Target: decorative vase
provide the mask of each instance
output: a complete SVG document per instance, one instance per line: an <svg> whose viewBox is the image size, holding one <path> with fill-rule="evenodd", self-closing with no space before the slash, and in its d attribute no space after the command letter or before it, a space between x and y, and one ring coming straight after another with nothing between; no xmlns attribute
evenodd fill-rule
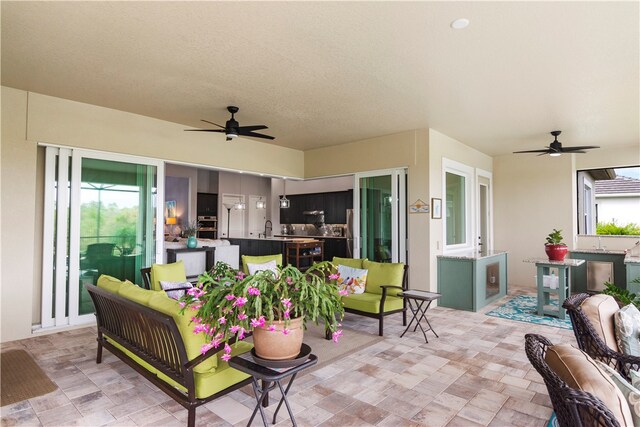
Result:
<svg viewBox="0 0 640 427"><path fill-rule="evenodd" d="M256 327L253 332L253 340L255 352L257 356L263 359L274 360L281 360L294 359L300 352L302 344L304 330L302 316L291 320L288 328L289 332L286 334L282 333L285 327L285 321L274 321L265 325L264 327ZM271 323L276 327L274 331L269 331L269 327Z"/></svg>
<svg viewBox="0 0 640 427"><path fill-rule="evenodd" d="M545 244L545 251L550 261L563 261L568 251L568 247L565 245L559 245Z"/></svg>
<svg viewBox="0 0 640 427"><path fill-rule="evenodd" d="M197 246L197 240L195 236L189 236L187 242L187 247L190 248L196 248Z"/></svg>

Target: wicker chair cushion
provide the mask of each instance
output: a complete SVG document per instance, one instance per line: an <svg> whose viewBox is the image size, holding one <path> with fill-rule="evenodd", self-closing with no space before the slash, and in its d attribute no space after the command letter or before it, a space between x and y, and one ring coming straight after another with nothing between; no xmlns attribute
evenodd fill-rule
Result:
<svg viewBox="0 0 640 427"><path fill-rule="evenodd" d="M615 326L615 332L618 346L621 352L634 356L640 356L640 312L634 304L629 304L616 312L614 316Z"/></svg>
<svg viewBox="0 0 640 427"><path fill-rule="evenodd" d="M602 401L617 419L620 425L630 427L634 425L630 409L625 397L608 375L601 370L593 359L580 350L567 344L562 344L549 347L544 359L551 369L570 387L591 393Z"/></svg>
<svg viewBox="0 0 640 427"><path fill-rule="evenodd" d="M627 382L625 378L620 375L616 370L605 364L599 361L596 361L597 365L610 377L625 397L629 406L633 420L635 426L640 426L640 390Z"/></svg>
<svg viewBox="0 0 640 427"><path fill-rule="evenodd" d="M602 294L597 294L585 299L581 306L582 311L590 321L596 332L608 347L615 351L619 351L615 336L614 315L620 309L613 296Z"/></svg>

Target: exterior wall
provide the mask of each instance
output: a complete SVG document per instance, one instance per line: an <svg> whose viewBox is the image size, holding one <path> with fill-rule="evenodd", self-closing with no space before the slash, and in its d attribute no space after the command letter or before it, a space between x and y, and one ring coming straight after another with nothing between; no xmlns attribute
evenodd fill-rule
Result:
<svg viewBox="0 0 640 427"><path fill-rule="evenodd" d="M205 167L250 171L270 175L303 178L304 152L248 140L237 139L231 144L225 142L224 137L183 132L185 126L124 112L23 91L1 86L1 185L0 198L1 244L0 335L0 342L26 338L32 335L32 324L39 323L42 247L42 205L43 193L41 173L42 163L38 163L38 142L156 158L178 163L182 162Z"/></svg>
<svg viewBox="0 0 640 427"><path fill-rule="evenodd" d="M596 202L598 206L598 222L609 222L614 221L619 225L624 225L630 223L634 223L640 226L640 194L628 194L626 195L619 194L615 195L597 195Z"/></svg>
<svg viewBox="0 0 640 427"><path fill-rule="evenodd" d="M409 205L418 199L425 201L429 200L429 131L422 129L343 144L338 146L326 147L305 152L305 178L312 178L350 174L361 172L404 167L408 167L407 188L407 200ZM408 214L407 228L409 259L408 258L410 288L428 290L434 287L429 283L430 265L424 260L429 259L429 214Z"/></svg>

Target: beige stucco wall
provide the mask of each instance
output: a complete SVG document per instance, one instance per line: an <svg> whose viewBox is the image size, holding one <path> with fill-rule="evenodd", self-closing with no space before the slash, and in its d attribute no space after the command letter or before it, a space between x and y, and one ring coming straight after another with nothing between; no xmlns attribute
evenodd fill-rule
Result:
<svg viewBox="0 0 640 427"><path fill-rule="evenodd" d="M2 86L1 91L1 192L1 260L0 342L30 337L32 324L39 322L40 290L41 286L42 222L42 203L41 173L37 164L38 142L110 152L122 153L219 168L241 170L278 176L303 177L304 165L304 152L248 140L238 139L229 144L217 135L184 132L185 126L128 113L23 91Z"/></svg>
<svg viewBox="0 0 640 427"><path fill-rule="evenodd" d="M429 131L422 129L353 142L337 146L322 148L305 152L305 177L310 178L395 168L407 167L408 181L407 191L409 204L419 199L425 201L429 200L429 150ZM428 280L430 276L429 265L425 260L429 259L429 214L410 214L407 221L409 279L410 287L427 290L432 287Z"/></svg>

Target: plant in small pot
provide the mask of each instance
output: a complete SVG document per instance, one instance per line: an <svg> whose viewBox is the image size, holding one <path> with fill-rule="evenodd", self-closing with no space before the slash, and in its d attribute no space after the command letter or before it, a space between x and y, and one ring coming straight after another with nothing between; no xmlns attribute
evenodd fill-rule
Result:
<svg viewBox="0 0 640 427"><path fill-rule="evenodd" d="M194 333L204 333L209 342L202 347L202 353L224 344L223 360L230 360L232 347L226 342L233 339L242 340L252 332L255 352L260 359L285 360L296 358L300 353L304 329L308 320L318 324L318 320L324 320L326 329L331 332L335 343L342 334L340 322L344 314L341 298L347 292L339 290L333 279L337 276L331 273L333 265L325 261L312 266L303 273L294 266L278 267L271 270L261 270L252 275L247 275L219 261L211 271L200 276L196 287L189 290L180 302L184 310L193 310Z"/></svg>
<svg viewBox="0 0 640 427"><path fill-rule="evenodd" d="M187 248L197 248L197 241L196 237L199 226L199 222L195 220L187 222L182 228L182 232L187 238Z"/></svg>
<svg viewBox="0 0 640 427"><path fill-rule="evenodd" d="M561 233L562 230L553 229L552 233L549 234L546 238L545 251L550 261L563 261L566 255L568 250L567 245L563 241L563 237Z"/></svg>

